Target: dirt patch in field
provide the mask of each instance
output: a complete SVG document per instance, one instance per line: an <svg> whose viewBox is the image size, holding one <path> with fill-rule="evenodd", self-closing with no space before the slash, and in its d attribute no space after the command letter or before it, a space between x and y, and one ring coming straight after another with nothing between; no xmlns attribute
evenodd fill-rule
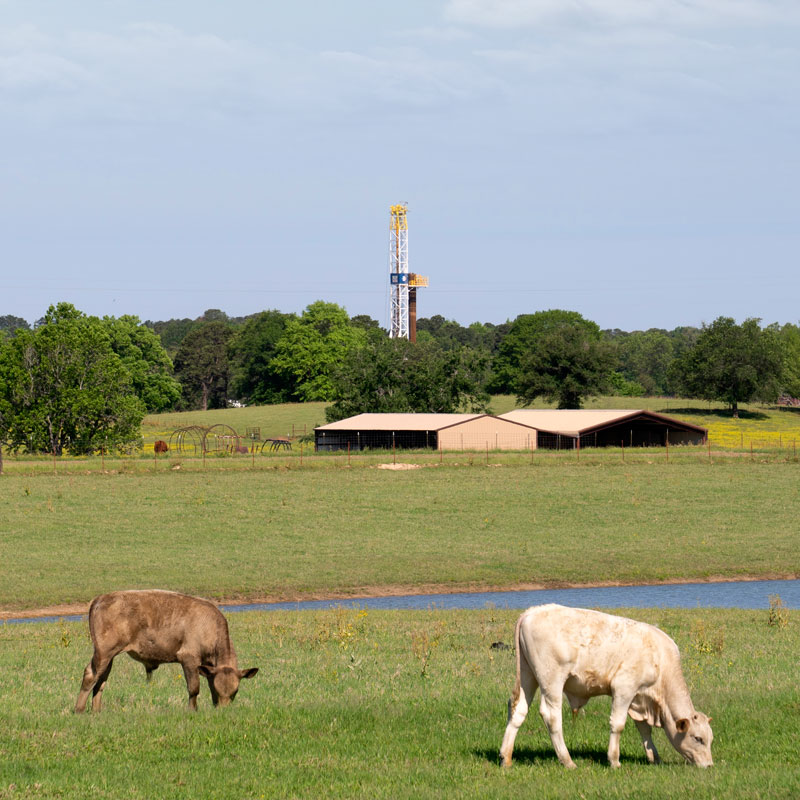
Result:
<svg viewBox="0 0 800 800"><path fill-rule="evenodd" d="M713 576L702 578L677 579L647 584L610 581L583 583L558 582L522 583L494 586L478 584L440 585L436 584L371 586L356 587L350 590L302 593L286 592L276 595L238 595L223 599L213 599L219 605L232 605L253 603L298 602L313 600L356 600L361 598L389 597L402 595L447 594L474 592L529 591L547 589L615 587L634 585L673 585L691 583L714 583L730 581L746 582L764 580L800 580L800 574L794 573L785 574L771 573L751 576ZM0 622L9 619L33 619L41 617L61 617L87 614L89 602L58 605L32 609L0 609Z"/></svg>
<svg viewBox="0 0 800 800"><path fill-rule="evenodd" d="M418 464L402 463L396 463L390 464L381 464L377 465L377 469L398 470L407 470L418 469L422 466Z"/></svg>

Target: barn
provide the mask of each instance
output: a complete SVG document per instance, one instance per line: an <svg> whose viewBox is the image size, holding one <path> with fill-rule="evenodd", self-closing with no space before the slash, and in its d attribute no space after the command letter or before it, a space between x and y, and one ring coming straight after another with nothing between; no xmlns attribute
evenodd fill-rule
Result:
<svg viewBox="0 0 800 800"><path fill-rule="evenodd" d="M706 443L707 429L647 410L583 410L519 409L500 415L501 418L521 423L534 428L538 431L537 443L539 448L556 449L570 449L578 447L591 447L614 446L618 447L657 446Z"/></svg>
<svg viewBox="0 0 800 800"><path fill-rule="evenodd" d="M315 428L315 444L318 451L347 449L357 451L369 448L401 449L484 450L527 450L536 448L537 431L526 423L485 414L387 413L365 413Z"/></svg>

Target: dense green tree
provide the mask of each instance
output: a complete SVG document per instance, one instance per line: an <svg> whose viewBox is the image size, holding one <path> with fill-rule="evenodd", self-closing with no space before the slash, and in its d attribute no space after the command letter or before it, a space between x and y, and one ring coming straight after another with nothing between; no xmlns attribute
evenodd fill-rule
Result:
<svg viewBox="0 0 800 800"><path fill-rule="evenodd" d="M292 399L303 402L308 401L331 400L334 396L334 388L330 377L336 366L354 349L365 343L368 335L363 328L351 325L346 310L335 304L318 301L307 307L300 318L289 321L283 336L277 344L272 364L276 371L292 383Z"/></svg>
<svg viewBox="0 0 800 800"><path fill-rule="evenodd" d="M114 352L107 326L99 318L86 316L67 302L51 307L34 330L19 329L0 349L0 441L5 440L11 448L24 448L30 452L50 452L60 455L66 448L74 455L95 452L106 446L130 446L140 439L139 427L145 412L144 404L134 393L130 375L121 358Z"/></svg>
<svg viewBox="0 0 800 800"><path fill-rule="evenodd" d="M658 329L650 329L646 331L635 331L624 335L617 340L617 352L620 370L626 381L638 383L646 395L661 395L669 392L668 370L674 358L675 345L672 338L666 331Z"/></svg>
<svg viewBox="0 0 800 800"><path fill-rule="evenodd" d="M583 397L606 390L614 362L612 346L604 339L598 326L577 312L561 310L547 310L517 317L500 343L494 363L494 376L490 385L491 392L517 394L521 403L529 404L537 396L558 400L560 408L578 408Z"/></svg>
<svg viewBox="0 0 800 800"><path fill-rule="evenodd" d="M231 370L228 354L228 343L234 331L221 319L201 324L189 331L179 347L174 360L176 376L182 385L184 399L189 408L223 408L227 406L228 390Z"/></svg>
<svg viewBox="0 0 800 800"><path fill-rule="evenodd" d="M162 344L171 359L173 359L181 343L188 333L199 324L193 320L188 318L181 319L173 319L165 321L146 321L144 324L153 330L156 335L158 335Z"/></svg>
<svg viewBox="0 0 800 800"><path fill-rule="evenodd" d="M12 315L4 315L0 317L0 338L2 338L4 334L13 334L15 330L20 329L28 330L31 327L25 319Z"/></svg>
<svg viewBox="0 0 800 800"><path fill-rule="evenodd" d="M783 393L793 398L800 398L800 327L788 323L782 326L770 326L777 334L782 344L784 355L784 365L782 385Z"/></svg>
<svg viewBox="0 0 800 800"><path fill-rule="evenodd" d="M734 417L738 417L738 404L755 400L774 401L778 395L784 370L784 350L776 330L768 328L762 330L759 319L751 318L738 325L731 317L719 317L710 325L704 325L694 345L673 363L672 373L688 396L709 400L719 400L729 404Z"/></svg>
<svg viewBox="0 0 800 800"><path fill-rule="evenodd" d="M513 366L512 356L519 361L516 370L510 373L514 380L513 384L520 403L528 405L538 397L558 401L558 408L580 408L585 397L607 391L609 384L609 378L615 362L612 347L602 337L599 327L576 312L549 310L518 318L507 336L503 346L511 339L505 351L509 368Z"/></svg>
<svg viewBox="0 0 800 800"><path fill-rule="evenodd" d="M136 394L143 402L148 412L160 412L174 407L181 396L181 385L172 377L173 365L159 339L152 330L141 323L138 317L126 315L118 318L108 317L102 319L109 333L112 349L121 359L130 376L133 389Z"/></svg>
<svg viewBox="0 0 800 800"><path fill-rule="evenodd" d="M249 319L240 330L235 333L230 342L229 352L233 376L231 382L231 390L234 397L249 404L265 404L286 402L291 394L292 384L285 375L277 371L272 364L277 345L284 334L288 320L296 319L295 315L287 315L275 310L262 312Z"/></svg>
<svg viewBox="0 0 800 800"><path fill-rule="evenodd" d="M351 351L332 374L334 403L326 409L326 420L333 421L360 413L383 412L405 413L410 412L450 413L462 410L480 412L487 410L489 397L484 388L488 369L487 357L467 348L443 349L434 341L412 343L404 339L384 338L372 340Z"/></svg>

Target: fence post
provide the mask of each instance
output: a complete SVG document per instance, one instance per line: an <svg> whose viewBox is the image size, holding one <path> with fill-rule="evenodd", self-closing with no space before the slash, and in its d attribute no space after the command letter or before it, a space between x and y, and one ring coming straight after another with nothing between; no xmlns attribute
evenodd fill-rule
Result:
<svg viewBox="0 0 800 800"><path fill-rule="evenodd" d="M667 431L666 440L666 458L667 464L669 461L669 442L668 433Z"/></svg>
<svg viewBox="0 0 800 800"><path fill-rule="evenodd" d="M349 440L347 444L348 460L348 468L351 464L351 449L350 442Z"/></svg>
<svg viewBox="0 0 800 800"><path fill-rule="evenodd" d="M485 441L486 453L486 460L485 462L488 467L488 440Z"/></svg>
<svg viewBox="0 0 800 800"><path fill-rule="evenodd" d="M439 443L440 460L440 464L444 463L443 462L443 450L441 440L439 439L438 445Z"/></svg>
<svg viewBox="0 0 800 800"><path fill-rule="evenodd" d="M710 438L711 437L707 438L707 446L709 463L712 463L711 450Z"/></svg>
<svg viewBox="0 0 800 800"><path fill-rule="evenodd" d="M302 468L303 462L303 444L301 441L300 446L300 464Z"/></svg>
<svg viewBox="0 0 800 800"><path fill-rule="evenodd" d="M621 440L622 459L623 463L625 461L624 446L624 440Z"/></svg>
<svg viewBox="0 0 800 800"><path fill-rule="evenodd" d="M577 459L579 462L580 458L580 434L578 434L577 439Z"/></svg>

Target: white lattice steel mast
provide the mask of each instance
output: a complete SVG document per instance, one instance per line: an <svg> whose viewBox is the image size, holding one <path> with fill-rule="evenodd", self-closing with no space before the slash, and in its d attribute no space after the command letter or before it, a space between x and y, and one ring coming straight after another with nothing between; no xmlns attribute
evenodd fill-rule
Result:
<svg viewBox="0 0 800 800"><path fill-rule="evenodd" d="M407 207L404 203L391 206L390 239L390 320L389 333L391 338L405 338L416 342L416 289L428 285L428 278L409 272L408 263L408 236Z"/></svg>
<svg viewBox="0 0 800 800"><path fill-rule="evenodd" d="M390 324L389 333L391 338L409 338L408 293L408 282L409 278L408 263L408 241L407 208L405 204L391 205L390 240Z"/></svg>

